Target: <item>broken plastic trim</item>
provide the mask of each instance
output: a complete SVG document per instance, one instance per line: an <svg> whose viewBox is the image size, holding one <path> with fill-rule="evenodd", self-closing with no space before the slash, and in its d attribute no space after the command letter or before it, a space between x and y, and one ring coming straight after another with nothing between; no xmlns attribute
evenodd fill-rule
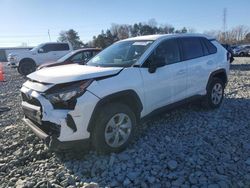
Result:
<svg viewBox="0 0 250 188"><path fill-rule="evenodd" d="M67 126L73 130L74 133L75 131L76 133L77 129L76 125L71 115L69 114L67 114L66 120Z"/></svg>

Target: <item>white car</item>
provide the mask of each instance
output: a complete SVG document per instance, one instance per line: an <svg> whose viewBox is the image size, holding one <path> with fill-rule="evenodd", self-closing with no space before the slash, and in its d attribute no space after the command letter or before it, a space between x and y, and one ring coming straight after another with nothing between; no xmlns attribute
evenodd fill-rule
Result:
<svg viewBox="0 0 250 188"><path fill-rule="evenodd" d="M140 121L154 113L181 103L196 99L203 99L206 105L211 108L218 108L222 103L225 87L228 79L229 67L228 53L215 39L199 34L173 34L171 35L154 35L131 38L117 42L104 50L94 57L85 65L67 65L42 69L27 76L29 80L25 82L21 89L23 99L22 104L25 116L24 120L27 124L40 138L44 139L50 148L57 149L80 147L79 143L87 146L90 142L98 152L121 152L131 141L136 133L136 129Z"/></svg>
<svg viewBox="0 0 250 188"><path fill-rule="evenodd" d="M45 43L41 44L34 48L28 51L24 51L21 53L9 54L8 59L9 63L13 68L14 66L18 68L18 72L23 75L27 75L30 73L35 71L37 66L50 61L55 61L57 60L68 53L73 50L71 45L69 43L65 43L49 42L50 43Z"/></svg>

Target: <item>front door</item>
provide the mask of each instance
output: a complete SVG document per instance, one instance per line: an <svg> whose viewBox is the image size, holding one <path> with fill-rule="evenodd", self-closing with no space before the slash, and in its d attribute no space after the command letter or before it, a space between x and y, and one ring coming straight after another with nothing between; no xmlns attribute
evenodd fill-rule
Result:
<svg viewBox="0 0 250 188"><path fill-rule="evenodd" d="M141 72L144 83L145 100L147 108L148 113L156 109L167 105L182 99L186 96L187 80L187 65L183 62L181 62L181 58L178 43L176 39L170 39L164 41L158 45L154 51L150 56L145 62L143 66L146 68L141 68ZM148 69L146 64L152 63L150 62L155 61L157 68L154 73L149 73Z"/></svg>

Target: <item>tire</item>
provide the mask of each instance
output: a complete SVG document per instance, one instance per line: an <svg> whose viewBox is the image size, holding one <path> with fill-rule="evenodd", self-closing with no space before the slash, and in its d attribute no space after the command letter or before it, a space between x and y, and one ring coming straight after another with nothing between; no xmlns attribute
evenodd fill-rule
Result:
<svg viewBox="0 0 250 188"><path fill-rule="evenodd" d="M36 69L36 65L34 61L32 60L25 60L21 62L20 63L18 67L18 71L20 74L25 76L35 71Z"/></svg>
<svg viewBox="0 0 250 188"><path fill-rule="evenodd" d="M219 108L223 100L224 96L224 91L225 85L223 81L221 79L217 78L212 78L212 79L209 83L208 87L207 88L207 95L205 97L205 102L204 100L205 107L209 108L210 109L214 109Z"/></svg>
<svg viewBox="0 0 250 188"><path fill-rule="evenodd" d="M240 57L244 57L245 55L242 51L239 55Z"/></svg>
<svg viewBox="0 0 250 188"><path fill-rule="evenodd" d="M99 153L112 153L112 152L116 153L120 152L126 148L133 139L135 135L136 129L136 118L135 114L127 105L118 103L112 103L102 108L97 119L96 119L94 128L91 133L91 142L95 149Z"/></svg>

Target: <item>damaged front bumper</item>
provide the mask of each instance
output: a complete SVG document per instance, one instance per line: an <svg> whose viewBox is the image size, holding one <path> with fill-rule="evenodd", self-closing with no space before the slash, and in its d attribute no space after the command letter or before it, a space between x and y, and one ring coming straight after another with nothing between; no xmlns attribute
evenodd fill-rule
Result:
<svg viewBox="0 0 250 188"><path fill-rule="evenodd" d="M27 118L24 117L23 120L32 130L40 139L44 140L45 143L51 150L56 151L71 149L78 148L80 144L81 148L88 148L90 145L90 141L89 139L85 139L73 141L68 141L62 142L55 137L49 135L39 128L37 125Z"/></svg>
<svg viewBox="0 0 250 188"><path fill-rule="evenodd" d="M55 109L48 99L38 92L25 86L21 87L22 100L23 98L22 105L23 111L25 116L23 120L33 131L39 138L43 139L48 146L53 150L58 149L64 149L71 148L74 146L79 147L79 143L81 146L88 146L90 134L87 130L89 122L95 106L99 100L96 96L91 93L87 91L80 97L78 98L74 109Z"/></svg>

